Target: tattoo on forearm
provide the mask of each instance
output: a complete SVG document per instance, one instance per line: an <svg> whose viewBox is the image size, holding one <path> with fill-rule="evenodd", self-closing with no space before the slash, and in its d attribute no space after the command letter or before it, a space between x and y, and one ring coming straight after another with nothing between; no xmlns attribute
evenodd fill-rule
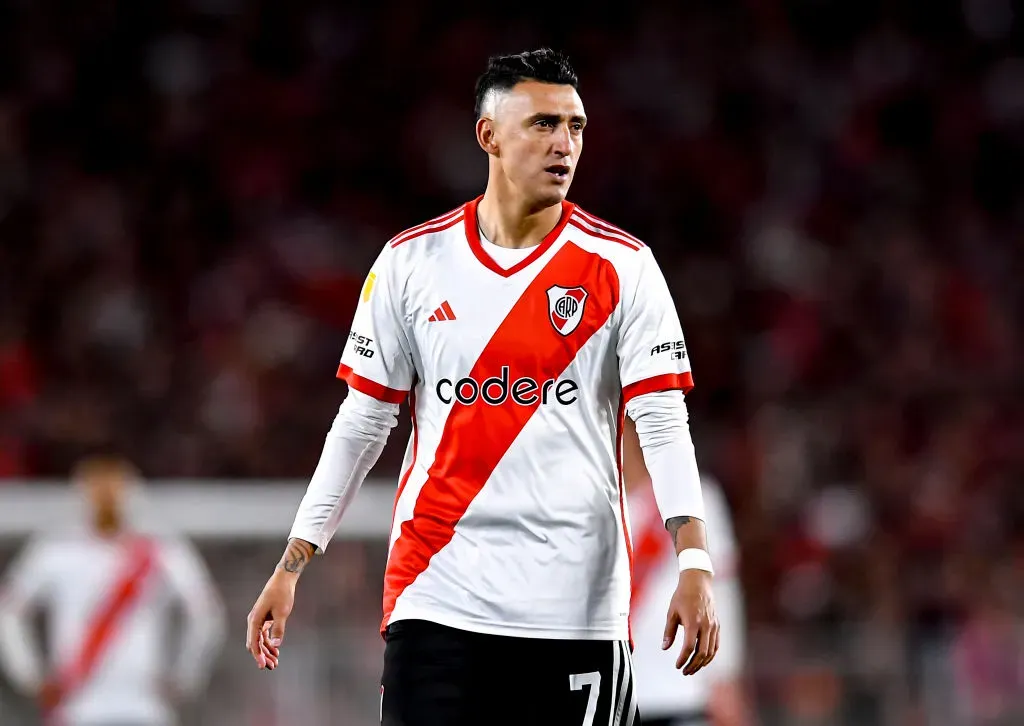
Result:
<svg viewBox="0 0 1024 726"><path fill-rule="evenodd" d="M299 542L295 540L290 540L279 565L286 571L290 573L301 573L308 561L309 554L310 554L308 545Z"/></svg>
<svg viewBox="0 0 1024 726"><path fill-rule="evenodd" d="M671 535L673 543L677 542L678 531L684 526L691 522L692 518L688 516L678 516L668 519L665 524L666 529Z"/></svg>

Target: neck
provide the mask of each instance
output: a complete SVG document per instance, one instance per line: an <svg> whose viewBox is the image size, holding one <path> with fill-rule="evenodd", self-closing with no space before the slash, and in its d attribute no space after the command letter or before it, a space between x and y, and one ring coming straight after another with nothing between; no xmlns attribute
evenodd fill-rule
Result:
<svg viewBox="0 0 1024 726"><path fill-rule="evenodd" d="M493 184L489 184L477 208L477 221L485 237L491 242L500 246L516 249L531 247L540 244L548 233L557 225L562 213L562 204L557 204L536 209L514 195L502 191Z"/></svg>
<svg viewBox="0 0 1024 726"><path fill-rule="evenodd" d="M122 533L123 529L122 523L119 517L110 515L105 516L101 515L94 519L93 526L95 533L102 538L109 539L116 538Z"/></svg>

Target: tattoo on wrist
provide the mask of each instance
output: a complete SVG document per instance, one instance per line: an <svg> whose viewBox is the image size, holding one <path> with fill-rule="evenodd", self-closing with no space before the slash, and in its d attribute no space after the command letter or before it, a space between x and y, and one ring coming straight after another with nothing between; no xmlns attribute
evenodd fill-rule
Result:
<svg viewBox="0 0 1024 726"><path fill-rule="evenodd" d="M690 523L693 518L686 516L678 516L668 519L665 523L666 529L671 535L673 543L676 543L679 530L684 526Z"/></svg>
<svg viewBox="0 0 1024 726"><path fill-rule="evenodd" d="M308 546L293 539L289 543L279 565L283 569L287 572L295 574L301 573L308 561L308 557L310 553Z"/></svg>

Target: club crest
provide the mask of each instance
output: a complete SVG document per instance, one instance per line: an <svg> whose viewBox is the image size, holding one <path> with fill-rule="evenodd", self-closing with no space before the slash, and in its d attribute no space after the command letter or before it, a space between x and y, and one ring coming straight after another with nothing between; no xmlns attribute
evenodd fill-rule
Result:
<svg viewBox="0 0 1024 726"><path fill-rule="evenodd" d="M563 335L568 335L576 329L582 319L588 294L586 290L580 286L569 288L558 286L552 286L547 291L549 307L549 318L556 331Z"/></svg>

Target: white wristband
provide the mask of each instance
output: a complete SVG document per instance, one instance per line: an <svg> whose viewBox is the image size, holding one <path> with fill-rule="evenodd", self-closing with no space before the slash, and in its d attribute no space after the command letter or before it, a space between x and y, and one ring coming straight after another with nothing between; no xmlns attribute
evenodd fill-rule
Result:
<svg viewBox="0 0 1024 726"><path fill-rule="evenodd" d="M707 551L697 548L690 548L682 550L678 555L679 572L687 570L694 569L704 570L712 574L714 573L710 556Z"/></svg>

